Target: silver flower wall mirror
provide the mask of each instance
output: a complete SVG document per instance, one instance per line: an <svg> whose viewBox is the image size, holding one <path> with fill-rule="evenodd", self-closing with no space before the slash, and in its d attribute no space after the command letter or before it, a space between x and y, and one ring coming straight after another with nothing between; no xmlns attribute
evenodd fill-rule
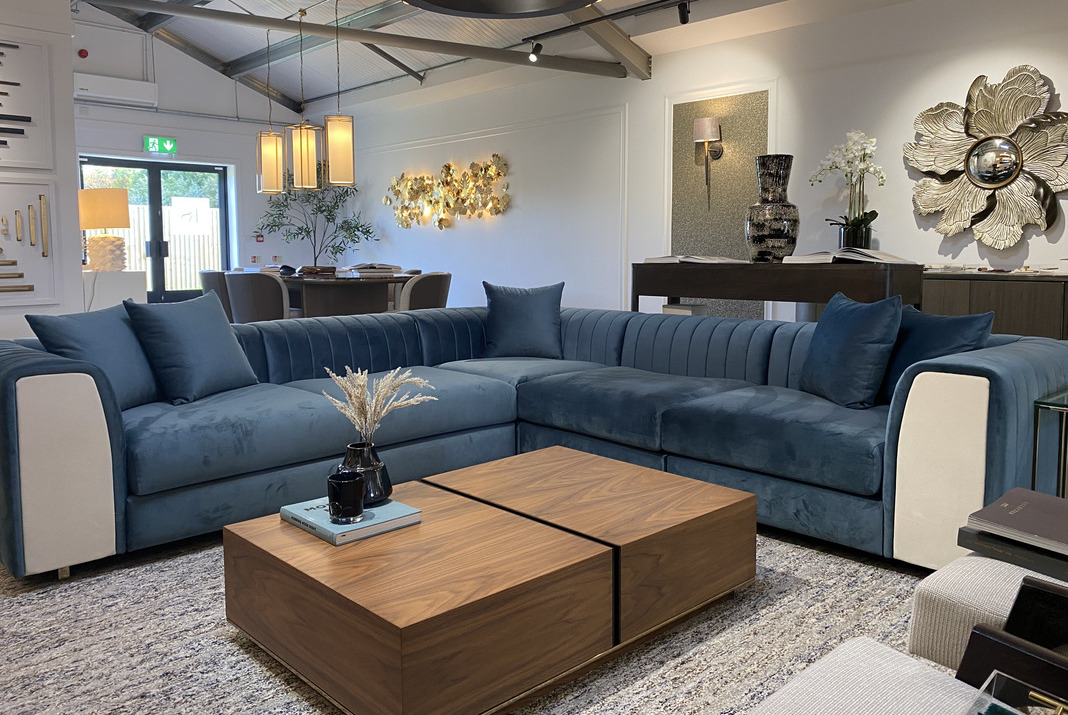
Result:
<svg viewBox="0 0 1068 715"><path fill-rule="evenodd" d="M1038 69L1024 64L1010 69L1000 83L989 84L985 75L977 77L968 91L965 106L945 101L920 113L913 124L920 140L903 145L906 162L925 175L913 187L913 205L920 215L943 213L934 230L949 238L970 228L976 240L995 249L1008 249L1022 240L1024 227L1032 224L1044 231L1058 219L1059 210L1056 193L1068 190L1068 112L1046 112L1052 92Z"/></svg>

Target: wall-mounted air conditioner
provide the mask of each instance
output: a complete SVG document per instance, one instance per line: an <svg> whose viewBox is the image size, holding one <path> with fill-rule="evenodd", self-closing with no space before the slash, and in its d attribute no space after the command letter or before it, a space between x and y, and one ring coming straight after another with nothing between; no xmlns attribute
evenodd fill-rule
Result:
<svg viewBox="0 0 1068 715"><path fill-rule="evenodd" d="M158 84L148 82L79 73L75 72L74 77L74 99L78 100L137 107L158 107Z"/></svg>

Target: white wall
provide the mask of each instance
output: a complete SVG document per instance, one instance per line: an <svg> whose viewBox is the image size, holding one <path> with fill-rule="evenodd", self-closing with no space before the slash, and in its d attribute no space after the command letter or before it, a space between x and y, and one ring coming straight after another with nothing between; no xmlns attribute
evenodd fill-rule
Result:
<svg viewBox="0 0 1068 715"><path fill-rule="evenodd" d="M910 204L914 179L902 160L901 144L915 139L912 123L917 113L944 100L964 103L969 85L980 73L997 82L1015 64L1034 64L1059 89L1068 88L1068 52L1063 48L1068 21L1062 0L1035 0L1024 13L1007 13L999 0L922 0L891 5L787 29L654 57L652 81L614 80L547 72L532 82L532 68L510 68L490 76L484 84L497 88L509 76L524 84L480 92L457 82L466 96L424 105L407 96L355 102L361 207L374 222L382 241L351 255L352 260L380 259L418 268L455 270L451 305L482 303L481 278L531 286L566 280L565 304L627 307L629 263L667 251L669 200L666 191L668 105L682 96L689 100L759 83L773 87L769 149L796 155L788 197L802 209L798 253L836 248L838 235L823 220L845 212L845 198L836 196L833 181L809 187L807 177L821 157L855 128L879 138L878 162L887 170L887 185L869 190L869 207L879 210L874 246L928 265L950 263L1012 267L1054 263L1065 257L1063 216L1042 235L1030 230L1026 241L1002 253L977 245L970 233L945 240L932 229L939 216L918 218ZM462 165L497 152L510 162L514 208L502 217L481 224L460 220L453 229L399 229L381 200L392 175L433 170L446 159ZM623 142L617 145L610 126L623 130ZM1062 211L1068 208L1068 193L1058 196Z"/></svg>

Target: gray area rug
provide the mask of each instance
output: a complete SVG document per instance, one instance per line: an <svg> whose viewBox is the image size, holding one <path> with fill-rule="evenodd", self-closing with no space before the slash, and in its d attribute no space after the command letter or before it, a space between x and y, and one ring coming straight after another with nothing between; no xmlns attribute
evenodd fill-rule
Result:
<svg viewBox="0 0 1068 715"><path fill-rule="evenodd" d="M214 535L72 569L72 578L61 582L42 576L16 581L4 572L0 577L0 713L337 713L329 702L259 649L225 620L221 538ZM713 714L744 713L838 643L862 634L903 650L911 595L923 571L846 550L838 551L774 531L758 536L758 576L753 584L650 641L518 711L524 715L618 713ZM359 662L353 661L354 677L359 677Z"/></svg>

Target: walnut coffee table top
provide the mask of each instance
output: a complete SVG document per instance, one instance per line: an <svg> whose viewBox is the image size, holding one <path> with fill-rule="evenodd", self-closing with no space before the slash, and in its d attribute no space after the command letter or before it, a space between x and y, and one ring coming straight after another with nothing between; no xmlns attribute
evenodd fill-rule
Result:
<svg viewBox="0 0 1068 715"><path fill-rule="evenodd" d="M224 528L226 617L287 666L347 711L362 713L477 713L502 709L673 622L751 580L755 572L755 496L562 448L549 448L397 486L394 498L422 509L422 523L336 547L272 515Z"/></svg>

